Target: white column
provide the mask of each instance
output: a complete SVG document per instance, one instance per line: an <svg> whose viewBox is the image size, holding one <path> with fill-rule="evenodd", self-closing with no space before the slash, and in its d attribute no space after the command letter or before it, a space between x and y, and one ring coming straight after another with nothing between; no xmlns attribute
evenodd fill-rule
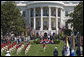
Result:
<svg viewBox="0 0 84 57"><path fill-rule="evenodd" d="M58 35L58 8L56 8L56 32Z"/></svg>
<svg viewBox="0 0 84 57"><path fill-rule="evenodd" d="M62 17L63 19L62 8L61 10L61 14L60 18L61 16L60 21L60 28L62 28Z"/></svg>
<svg viewBox="0 0 84 57"><path fill-rule="evenodd" d="M36 28L36 16L35 18L36 14L35 16L36 12L35 14L35 7L34 9L34 31Z"/></svg>
<svg viewBox="0 0 84 57"><path fill-rule="evenodd" d="M31 28L31 24L30 13L30 8L29 11L29 22Z"/></svg>
<svg viewBox="0 0 84 57"><path fill-rule="evenodd" d="M49 30L51 30L51 7L49 7Z"/></svg>
<svg viewBox="0 0 84 57"><path fill-rule="evenodd" d="M41 27L40 29L42 32L43 28L43 8L41 6Z"/></svg>

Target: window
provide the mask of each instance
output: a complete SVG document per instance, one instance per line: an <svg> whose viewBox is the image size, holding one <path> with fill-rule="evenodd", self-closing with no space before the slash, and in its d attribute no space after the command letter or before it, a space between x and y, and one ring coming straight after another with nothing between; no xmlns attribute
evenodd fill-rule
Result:
<svg viewBox="0 0 84 57"><path fill-rule="evenodd" d="M65 16L68 16L68 11L65 11Z"/></svg>
<svg viewBox="0 0 84 57"><path fill-rule="evenodd" d="M31 28L32 30L34 26L33 21L34 21L32 17L31 20Z"/></svg>
<svg viewBox="0 0 84 57"><path fill-rule="evenodd" d="M44 30L48 30L48 25L47 27L48 23L47 21L44 21L43 28Z"/></svg>
<svg viewBox="0 0 84 57"><path fill-rule="evenodd" d="M25 18L26 14L26 11L23 11L23 15Z"/></svg>
<svg viewBox="0 0 84 57"><path fill-rule="evenodd" d="M38 8L36 10L36 16L41 16L41 11L40 10L42 9Z"/></svg>
<svg viewBox="0 0 84 57"><path fill-rule="evenodd" d="M34 15L34 10L32 8L30 12L31 12L31 17L35 16Z"/></svg>
<svg viewBox="0 0 84 57"><path fill-rule="evenodd" d="M48 25L47 24L47 21L44 21L44 26Z"/></svg>
<svg viewBox="0 0 84 57"><path fill-rule="evenodd" d="M61 14L61 10L59 9L58 9L58 16L59 18Z"/></svg>
<svg viewBox="0 0 84 57"><path fill-rule="evenodd" d="M60 28L60 22L58 22L58 28Z"/></svg>
<svg viewBox="0 0 84 57"><path fill-rule="evenodd" d="M48 16L49 15L48 12L49 14L48 10L49 12L48 8L44 8L43 11L43 16Z"/></svg>
<svg viewBox="0 0 84 57"><path fill-rule="evenodd" d="M51 16L56 16L56 11L55 10L57 9L53 8L51 10Z"/></svg>

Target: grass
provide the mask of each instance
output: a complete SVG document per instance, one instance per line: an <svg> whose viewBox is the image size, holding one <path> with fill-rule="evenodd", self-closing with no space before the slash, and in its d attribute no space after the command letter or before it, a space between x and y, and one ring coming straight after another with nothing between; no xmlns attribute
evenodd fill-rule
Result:
<svg viewBox="0 0 84 57"><path fill-rule="evenodd" d="M58 53L59 56L62 56L62 52L59 51L62 51L62 47L64 46L64 42L62 41L58 44L46 44L46 51L44 53L43 49L42 44L33 44L26 55L27 56L53 56L53 52L55 47L57 47L59 52Z"/></svg>
<svg viewBox="0 0 84 57"><path fill-rule="evenodd" d="M11 56L52 56L53 56L53 52L55 47L59 48L58 49L58 56L62 56L62 49L64 45L64 41L60 41L60 43L58 44L46 44L46 49L44 53L43 49L42 44L37 44L33 43L33 45L31 42L31 46L27 54L25 55L25 49L23 48L21 52L17 55L16 52L16 50L15 50L9 54L11 54ZM6 51L5 50L2 54L2 56L5 56ZM25 42L24 45L26 44ZM77 51L77 46L76 49ZM77 55L77 54L76 53L76 55Z"/></svg>

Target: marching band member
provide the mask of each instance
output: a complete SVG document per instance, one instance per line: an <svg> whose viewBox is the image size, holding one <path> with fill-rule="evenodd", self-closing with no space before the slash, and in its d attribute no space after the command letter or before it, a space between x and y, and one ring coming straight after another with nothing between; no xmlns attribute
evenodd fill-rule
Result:
<svg viewBox="0 0 84 57"><path fill-rule="evenodd" d="M45 52L46 46L45 45L45 41L43 44L44 53Z"/></svg>

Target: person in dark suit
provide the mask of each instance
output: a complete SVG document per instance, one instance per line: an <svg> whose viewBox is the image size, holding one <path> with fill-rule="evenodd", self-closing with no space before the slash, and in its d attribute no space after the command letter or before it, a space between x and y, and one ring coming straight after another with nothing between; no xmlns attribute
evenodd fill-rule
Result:
<svg viewBox="0 0 84 57"><path fill-rule="evenodd" d="M54 56L58 56L58 52L57 47L55 47L54 54Z"/></svg>

